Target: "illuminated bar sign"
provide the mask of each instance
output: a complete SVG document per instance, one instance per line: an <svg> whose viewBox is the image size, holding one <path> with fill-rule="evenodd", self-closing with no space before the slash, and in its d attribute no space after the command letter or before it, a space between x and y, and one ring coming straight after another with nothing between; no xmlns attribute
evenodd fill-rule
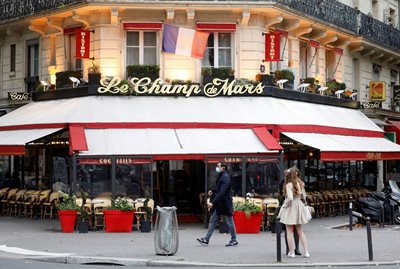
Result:
<svg viewBox="0 0 400 269"><path fill-rule="evenodd" d="M263 84L259 83L256 85L250 83L246 84L242 84L236 83L236 80L230 81L227 79L214 78L212 83L208 83L203 88L196 84L190 85L189 84L179 85L164 84L163 80L158 78L154 82L148 77L143 78L133 78L129 80L133 88L133 93L137 95L152 95L175 96L182 96L189 97L195 95L203 95L208 97L227 96L261 95L263 94L264 88ZM98 88L98 92L105 94L107 93L112 94L129 94L129 85L125 83L121 85L121 79L117 77L110 80L106 77L100 80L101 87Z"/></svg>
<svg viewBox="0 0 400 269"><path fill-rule="evenodd" d="M370 97L370 101L385 101L386 99L386 95L385 82L381 81L372 81L369 83L370 91L369 89Z"/></svg>

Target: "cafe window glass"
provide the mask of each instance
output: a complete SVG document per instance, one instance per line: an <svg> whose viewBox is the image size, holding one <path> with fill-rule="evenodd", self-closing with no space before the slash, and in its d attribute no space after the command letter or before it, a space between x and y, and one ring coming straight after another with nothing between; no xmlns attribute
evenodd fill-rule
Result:
<svg viewBox="0 0 400 269"><path fill-rule="evenodd" d="M16 44L12 44L10 47L10 72L15 72L16 68Z"/></svg>
<svg viewBox="0 0 400 269"><path fill-rule="evenodd" d="M277 159L257 158L246 158L246 193L251 193L257 196L269 194L279 192L280 174L279 162Z"/></svg>
<svg viewBox="0 0 400 269"><path fill-rule="evenodd" d="M226 163L228 167L228 173L231 177L231 181L232 195L235 196L244 196L243 190L242 169L243 171L242 162L242 158L238 157L228 157L226 158L222 158L218 160L217 158L209 159L207 165L207 190L214 190L216 186L216 182L218 177L218 175L215 169L219 160Z"/></svg>
<svg viewBox="0 0 400 269"><path fill-rule="evenodd" d="M127 65L155 65L158 63L157 44L157 32L153 31L128 31L126 41L126 61Z"/></svg>
<svg viewBox="0 0 400 269"><path fill-rule="evenodd" d="M39 41L38 39L34 39L32 40L28 40L27 43L27 77L39 76Z"/></svg>
<svg viewBox="0 0 400 269"><path fill-rule="evenodd" d="M232 33L219 33L215 32L210 34L208 39L206 51L202 63L202 67L216 67L214 68L223 67L232 67Z"/></svg>
<svg viewBox="0 0 400 269"><path fill-rule="evenodd" d="M93 162L85 159L78 160L77 169L77 178L78 190L82 188L85 192L89 193L89 198L94 198L98 196L103 195L111 196L112 189L111 188L111 171L112 167L110 163L105 164L97 160Z"/></svg>
<svg viewBox="0 0 400 269"><path fill-rule="evenodd" d="M76 56L76 34L70 34L64 36L66 45L67 47L66 51L67 55L66 54L67 63L69 70L82 70L82 59L77 59Z"/></svg>
<svg viewBox="0 0 400 269"><path fill-rule="evenodd" d="M118 164L118 160L117 158L116 171L116 192L117 196L126 196L131 198L136 199L140 197L151 197L151 159L128 159L129 164Z"/></svg>

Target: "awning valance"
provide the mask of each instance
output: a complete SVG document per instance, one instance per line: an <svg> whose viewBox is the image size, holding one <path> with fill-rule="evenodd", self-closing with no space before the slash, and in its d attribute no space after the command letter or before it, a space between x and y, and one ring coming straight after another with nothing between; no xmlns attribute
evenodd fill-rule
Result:
<svg viewBox="0 0 400 269"><path fill-rule="evenodd" d="M255 133L250 129L85 129L85 131L88 147L88 151L81 151L78 155L141 155L154 156L155 159L167 158L172 159L176 156L180 158L203 159L205 155L228 154L253 154L257 153L264 154L278 153L278 151L270 150L260 141Z"/></svg>
<svg viewBox="0 0 400 269"><path fill-rule="evenodd" d="M200 23L200 22L196 24L196 30L202 31L213 32L235 32L236 30L236 24L232 23Z"/></svg>
<svg viewBox="0 0 400 269"><path fill-rule="evenodd" d="M385 138L377 137L370 137L350 136L325 134L309 133L295 133L283 132L284 135L298 142L313 148L320 150L320 159L323 161L359 160L381 160L400 159L400 145L393 143Z"/></svg>
<svg viewBox="0 0 400 269"><path fill-rule="evenodd" d="M160 22L124 22L123 25L124 30L161 30L162 28L162 23Z"/></svg>
<svg viewBox="0 0 400 269"><path fill-rule="evenodd" d="M38 139L58 131L62 128L51 128L49 129L38 129L20 130L4 131L0 131L0 155L25 155L25 145L30 142Z"/></svg>

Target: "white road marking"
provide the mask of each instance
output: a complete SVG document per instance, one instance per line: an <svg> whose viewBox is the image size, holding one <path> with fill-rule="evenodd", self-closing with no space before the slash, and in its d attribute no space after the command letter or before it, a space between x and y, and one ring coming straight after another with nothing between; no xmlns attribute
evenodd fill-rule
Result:
<svg viewBox="0 0 400 269"><path fill-rule="evenodd" d="M39 251L28 250L26 249L15 247L8 247L5 245L0 245L0 251L16 254L24 255L37 256L69 256L74 254L68 253L55 253Z"/></svg>

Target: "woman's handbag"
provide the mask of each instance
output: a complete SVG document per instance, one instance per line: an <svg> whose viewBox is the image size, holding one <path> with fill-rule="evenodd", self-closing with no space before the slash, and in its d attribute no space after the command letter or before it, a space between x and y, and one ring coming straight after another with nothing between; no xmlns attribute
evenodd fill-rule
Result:
<svg viewBox="0 0 400 269"><path fill-rule="evenodd" d="M314 213L314 208L310 206L309 206L306 204L304 208L305 208L305 212L307 220L310 221L312 218L312 213Z"/></svg>

